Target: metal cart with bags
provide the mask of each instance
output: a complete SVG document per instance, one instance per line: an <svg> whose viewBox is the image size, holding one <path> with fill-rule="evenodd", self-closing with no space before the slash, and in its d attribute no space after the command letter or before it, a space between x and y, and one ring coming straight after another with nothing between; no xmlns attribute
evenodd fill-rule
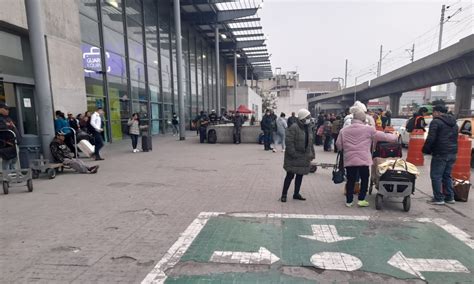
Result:
<svg viewBox="0 0 474 284"><path fill-rule="evenodd" d="M2 149L13 148L17 155L8 160L15 160L15 169L8 169L2 171L2 180L3 190L4 194L8 194L10 186L14 184L17 185L22 185L26 186L29 192L33 192L33 183L31 169L21 169L19 157L19 149L16 135L14 131L10 130L0 130L0 132L8 133L12 135L12 140L9 140L8 143L4 141L5 145L12 143L15 145L10 145L7 147L2 148ZM2 155L2 159L5 159L6 157ZM13 152L13 149L9 150Z"/></svg>
<svg viewBox="0 0 474 284"><path fill-rule="evenodd" d="M381 211L383 202L385 198L403 198L403 208L405 212L409 212L411 205L411 195L414 194L415 188L416 175L409 172L408 166L407 162L402 159L388 159L376 158L374 161L374 166L372 170L371 182L370 184L369 193L371 195L374 185L378 191L375 199L376 209ZM385 171L381 173L379 165L389 161L393 164Z"/></svg>

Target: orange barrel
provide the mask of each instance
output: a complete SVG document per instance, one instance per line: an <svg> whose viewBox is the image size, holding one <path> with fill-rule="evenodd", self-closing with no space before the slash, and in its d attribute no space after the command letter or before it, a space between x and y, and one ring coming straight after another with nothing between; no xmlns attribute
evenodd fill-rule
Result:
<svg viewBox="0 0 474 284"><path fill-rule="evenodd" d="M467 136L459 133L458 140L458 146L457 159L454 165L452 172L452 177L459 180L468 181L470 180L471 171L470 167L471 163L471 155L472 143L471 139Z"/></svg>
<svg viewBox="0 0 474 284"><path fill-rule="evenodd" d="M384 130L386 134L387 133L394 133L395 131L393 127L391 126L386 126Z"/></svg>
<svg viewBox="0 0 474 284"><path fill-rule="evenodd" d="M423 146L425 141L424 135L424 131L421 129L414 129L411 133L410 135L410 139L408 147L407 162L409 162L416 166L423 166L424 164L424 157L422 151Z"/></svg>

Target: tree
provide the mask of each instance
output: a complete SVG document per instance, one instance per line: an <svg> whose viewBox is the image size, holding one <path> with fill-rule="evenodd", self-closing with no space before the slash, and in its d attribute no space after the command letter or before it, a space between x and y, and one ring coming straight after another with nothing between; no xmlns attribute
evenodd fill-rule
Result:
<svg viewBox="0 0 474 284"><path fill-rule="evenodd" d="M262 102L262 110L265 111L268 109L275 110L277 107L277 99L278 101L277 92L263 91L261 92Z"/></svg>

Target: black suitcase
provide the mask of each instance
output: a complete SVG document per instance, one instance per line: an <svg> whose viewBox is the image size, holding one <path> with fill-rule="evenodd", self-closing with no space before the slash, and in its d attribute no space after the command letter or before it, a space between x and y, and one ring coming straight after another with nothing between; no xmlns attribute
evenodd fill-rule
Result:
<svg viewBox="0 0 474 284"><path fill-rule="evenodd" d="M147 152L152 151L152 136L142 136L142 148L143 152Z"/></svg>
<svg viewBox="0 0 474 284"><path fill-rule="evenodd" d="M217 142L217 135L216 130L212 129L208 131L207 136L207 140L209 144L216 144Z"/></svg>

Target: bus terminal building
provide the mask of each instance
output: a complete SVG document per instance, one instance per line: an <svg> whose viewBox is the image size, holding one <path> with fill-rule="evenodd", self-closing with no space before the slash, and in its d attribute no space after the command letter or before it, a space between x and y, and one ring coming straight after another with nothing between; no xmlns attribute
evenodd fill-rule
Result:
<svg viewBox="0 0 474 284"><path fill-rule="evenodd" d="M228 108L228 89L271 76L271 68L263 34L257 14L259 7L250 7L245 3L218 0L15 0L3 0L0 12L0 101L6 102L11 108L11 116L16 122L22 135L38 136L44 144L54 136L53 113L57 110L76 114L102 107L105 111L105 126L106 140L110 142L122 140L127 136L127 121L133 112L139 113L143 123L149 125L151 134L166 133L170 127L169 122L174 112L178 113L188 128L192 119L202 111L216 110L220 112Z"/></svg>

